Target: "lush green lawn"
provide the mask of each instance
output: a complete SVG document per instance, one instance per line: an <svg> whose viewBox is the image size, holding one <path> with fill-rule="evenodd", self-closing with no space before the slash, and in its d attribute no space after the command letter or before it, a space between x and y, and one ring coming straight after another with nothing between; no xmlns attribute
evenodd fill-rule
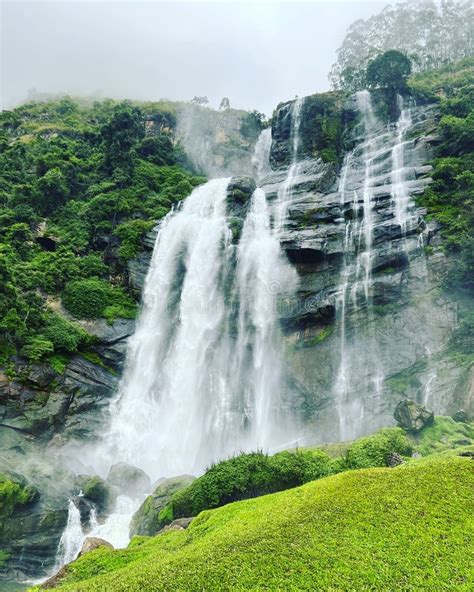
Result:
<svg viewBox="0 0 474 592"><path fill-rule="evenodd" d="M472 590L474 585L474 463L467 458L453 457L412 462L393 469L378 468L350 471L315 481L294 489L254 499L237 502L215 510L202 512L187 531L169 532L152 538L136 537L128 550L116 551L96 550L69 566L67 581L60 589L81 591L226 590L454 590Z"/></svg>

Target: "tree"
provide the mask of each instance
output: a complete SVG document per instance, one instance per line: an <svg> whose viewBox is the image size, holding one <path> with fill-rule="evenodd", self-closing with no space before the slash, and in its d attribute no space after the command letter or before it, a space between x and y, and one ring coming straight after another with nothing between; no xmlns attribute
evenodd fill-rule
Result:
<svg viewBox="0 0 474 592"><path fill-rule="evenodd" d="M379 87L389 89L394 91L398 91L404 88L406 84L406 80L410 74L412 69L410 60L407 56L396 50L390 50L378 56L369 63L366 74L366 81L368 86L374 88Z"/></svg>
<svg viewBox="0 0 474 592"><path fill-rule="evenodd" d="M220 103L219 109L221 110L225 110L230 109L230 102L228 98L227 97L223 97Z"/></svg>
<svg viewBox="0 0 474 592"><path fill-rule="evenodd" d="M104 144L104 162L106 170L111 171L118 168L129 171L133 168L133 160L131 151L135 144L145 136L145 129L141 110L126 103L123 103L114 108L113 116L101 129L101 134Z"/></svg>
<svg viewBox="0 0 474 592"><path fill-rule="evenodd" d="M37 184L39 192L39 212L46 215L51 213L56 210L59 206L65 203L69 194L68 186L63 174L59 168L52 168L46 172L43 176L38 179Z"/></svg>
<svg viewBox="0 0 474 592"><path fill-rule="evenodd" d="M157 136L144 138L137 148L137 153L140 157L149 161L159 166L175 164L174 150L173 145L169 137L165 134L161 134Z"/></svg>
<svg viewBox="0 0 474 592"><path fill-rule="evenodd" d="M415 2L409 0L395 5L389 5L379 13L366 20L359 19L350 26L342 44L337 51L337 60L330 70L329 78L333 88L354 91L360 90L364 84L364 76L368 63L380 53L392 49L397 50L407 55L412 61L415 71L421 71L442 66L448 62L455 61L472 56L474 52L474 44L472 32L473 8L471 0L443 0L439 3L432 0L421 0Z"/></svg>
<svg viewBox="0 0 474 592"><path fill-rule="evenodd" d="M191 99L191 103L201 106L209 103L209 100L207 96L194 96L192 100Z"/></svg>

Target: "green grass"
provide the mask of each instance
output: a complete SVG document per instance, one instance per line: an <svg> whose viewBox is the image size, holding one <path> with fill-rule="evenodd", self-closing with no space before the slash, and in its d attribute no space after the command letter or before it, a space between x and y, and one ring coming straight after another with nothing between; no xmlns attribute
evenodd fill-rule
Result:
<svg viewBox="0 0 474 592"><path fill-rule="evenodd" d="M202 512L187 531L169 532L153 538L135 537L128 550L112 551L102 549L92 552L69 566L66 583L58 588L65 591L115 591L287 590L359 591L364 590L472 590L472 552L474 540L474 465L468 458L427 458L392 469L382 468L350 471L315 481L291 490L230 504L219 509Z"/></svg>
<svg viewBox="0 0 474 592"><path fill-rule="evenodd" d="M424 456L435 454L456 449L463 445L458 442L464 440L474 442L474 426L471 424L456 422L450 417L440 416L436 416L432 425L425 427L420 433L411 436L415 450Z"/></svg>

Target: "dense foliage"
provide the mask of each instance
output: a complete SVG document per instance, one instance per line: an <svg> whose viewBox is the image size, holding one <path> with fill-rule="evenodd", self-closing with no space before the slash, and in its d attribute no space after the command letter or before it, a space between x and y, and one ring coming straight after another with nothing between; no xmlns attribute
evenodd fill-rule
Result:
<svg viewBox="0 0 474 592"><path fill-rule="evenodd" d="M468 0L443 0L439 3L432 0L423 0L418 2L407 1L385 7L382 12L365 20L359 19L351 25L345 38L337 53L337 61L332 67L329 77L334 88L355 91L365 87L365 74L368 63L381 53L388 50L397 50L409 56L417 72L440 67L449 62L462 59L474 55L474 43L472 24L474 16L472 2Z"/></svg>
<svg viewBox="0 0 474 592"><path fill-rule="evenodd" d="M172 531L153 537L135 537L127 550L99 549L82 557L68 566L60 590L82 591L175 590L421 590L469 590L471 564L469 550L473 540L472 499L474 476L472 461L466 458L422 460L392 469L368 469L348 472L309 483L301 487L255 499L243 501L203 513L184 531Z"/></svg>
<svg viewBox="0 0 474 592"><path fill-rule="evenodd" d="M411 455L412 447L403 430L399 428L387 428L373 435L354 442L342 456L333 459L325 452L319 449L293 452L283 452L270 456L259 453L242 454L214 465L202 476L197 479L187 487L175 493L168 504L160 511L156 530L176 518L194 516L204 510L221 506L234 501L262 495L291 488L334 473L356 468L382 467L386 466L390 454Z"/></svg>
<svg viewBox="0 0 474 592"><path fill-rule="evenodd" d="M466 289L472 291L474 287L474 236L472 231L474 224L474 59L469 59L458 64L446 66L442 69L417 76L410 81L410 87L419 99L439 102L441 118L438 128L440 142L434 162L433 183L420 199L420 203L426 207L429 214L442 224L442 232L447 250L456 255L456 263L453 278L457 284Z"/></svg>
<svg viewBox="0 0 474 592"><path fill-rule="evenodd" d="M182 150L172 139L176 118L171 104L151 104L135 105L128 102L117 103L109 100L92 104L80 104L67 97L57 101L26 104L12 111L2 111L0 119L0 352L3 363L17 351L34 362L55 353L69 353L88 343L88 336L76 323L65 318L58 299L75 318L133 317L136 306L133 294L127 293L126 262L138 252L142 236L201 180L183 167L186 163Z"/></svg>
<svg viewBox="0 0 474 592"><path fill-rule="evenodd" d="M378 56L369 62L366 74L366 82L369 87L374 88L385 88L397 92L406 88L406 81L411 72L411 61L407 56L396 50L390 50Z"/></svg>

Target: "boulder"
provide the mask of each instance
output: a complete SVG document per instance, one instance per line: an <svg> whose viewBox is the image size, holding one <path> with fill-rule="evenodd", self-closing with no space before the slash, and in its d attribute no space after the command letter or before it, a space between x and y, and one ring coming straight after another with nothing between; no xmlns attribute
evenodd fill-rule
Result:
<svg viewBox="0 0 474 592"><path fill-rule="evenodd" d="M194 518L195 517L189 517L185 518L181 518L174 520L168 525L165 526L162 531L163 532L175 530L183 530L187 529Z"/></svg>
<svg viewBox="0 0 474 592"><path fill-rule="evenodd" d="M114 550L113 545L109 542L103 539L96 537L87 537L84 542L78 557L80 557L96 549L101 547L110 549Z"/></svg>
<svg viewBox="0 0 474 592"><path fill-rule="evenodd" d="M84 497L98 505L100 509L109 510L113 507L117 496L117 489L99 476L84 476L80 475L78 479L78 484L83 492Z"/></svg>
<svg viewBox="0 0 474 592"><path fill-rule="evenodd" d="M120 462L111 466L107 478L107 482L118 489L120 493L124 493L132 497L136 497L150 490L151 486L151 481L149 477L142 469L126 463Z"/></svg>
<svg viewBox="0 0 474 592"><path fill-rule="evenodd" d="M394 417L400 427L408 431L414 432L418 432L426 426L431 424L434 420L434 416L433 412L418 404L414 401L406 399L399 402L394 413Z"/></svg>
<svg viewBox="0 0 474 592"><path fill-rule="evenodd" d="M256 184L253 178L245 176L235 176L237 177L232 177L228 185L227 194L227 211L229 215L237 218L244 217L246 209L252 195L256 188Z"/></svg>
<svg viewBox="0 0 474 592"><path fill-rule="evenodd" d="M34 365L30 367L28 374L28 380L33 383L41 387L44 387L50 384L56 377L56 373L49 367L45 365Z"/></svg>
<svg viewBox="0 0 474 592"><path fill-rule="evenodd" d="M461 409L457 411L452 415L452 419L456 422L461 423L465 423L469 421L469 418L466 412L462 409Z"/></svg>
<svg viewBox="0 0 474 592"><path fill-rule="evenodd" d="M60 584L67 574L67 566L63 566L56 574L49 578L40 585L40 589L51 589L56 588Z"/></svg>
<svg viewBox="0 0 474 592"><path fill-rule="evenodd" d="M402 456L396 452L392 452L388 454L387 462L387 466L392 468L399 465L404 463L405 462Z"/></svg>
<svg viewBox="0 0 474 592"><path fill-rule="evenodd" d="M186 475L176 477L163 480L154 491L152 495L148 496L134 515L130 525L130 536L139 535L151 536L157 533L159 529L158 516L160 512L166 505L171 498L173 494L187 486L194 480L194 477Z"/></svg>

